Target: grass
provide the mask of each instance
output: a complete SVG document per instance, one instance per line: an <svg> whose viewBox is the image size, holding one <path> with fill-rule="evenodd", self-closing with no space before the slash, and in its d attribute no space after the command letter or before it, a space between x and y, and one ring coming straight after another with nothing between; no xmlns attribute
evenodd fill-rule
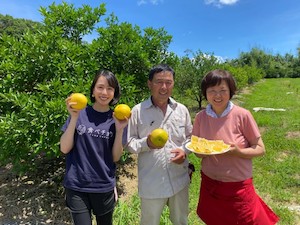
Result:
<svg viewBox="0 0 300 225"><path fill-rule="evenodd" d="M254 170L253 175L255 188L264 201L273 209L280 218L279 225L283 225L300 224L300 212L288 208L300 205L300 119L300 79L268 79L260 82L249 88L249 93L238 95L236 99L241 106L251 111L261 130L263 140L265 144L267 152L265 156L253 159ZM114 216L114 224L119 225L127 224L138 225L140 216L139 198L135 194L130 201L123 202L121 199L116 208ZM190 188L190 205L189 224L205 224L200 221L195 212L198 202L200 178L199 174L200 168L200 160L193 155L189 155L190 159L194 164L196 168ZM286 109L286 112L274 111L264 111L254 112L253 107L282 108ZM168 209L166 208L161 219L161 225L172 225L168 218L169 214ZM193 110L195 103L188 100L183 102ZM194 110L191 114L193 119L196 112Z"/></svg>
<svg viewBox="0 0 300 225"><path fill-rule="evenodd" d="M287 110L284 112L272 111L268 112L266 111L252 112L254 117L262 131L262 135L266 148L267 154L263 157L258 158L254 160L254 179L256 188L261 195L280 217L281 220L279 224L300 224L299 210L298 214L294 211L290 211L288 207L299 206L300 200L300 162L299 164L300 143L300 79L269 79L259 83L253 87L250 95L244 95L243 107L250 109L254 107L261 106L269 108L282 108Z"/></svg>

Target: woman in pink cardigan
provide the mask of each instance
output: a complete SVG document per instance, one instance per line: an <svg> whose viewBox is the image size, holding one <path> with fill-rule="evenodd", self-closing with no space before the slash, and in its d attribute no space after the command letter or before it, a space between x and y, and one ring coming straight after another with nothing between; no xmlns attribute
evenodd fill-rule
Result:
<svg viewBox="0 0 300 225"><path fill-rule="evenodd" d="M256 193L253 185L252 176L252 158L264 155L265 149L258 127L253 117L249 111L234 104L230 101L236 90L236 85L232 76L228 71L220 70L213 70L206 74L202 81L201 88L202 93L208 102L208 106L197 114L194 121L193 131L193 135L211 140L222 140L226 143L231 145L230 151L222 154L214 155L210 155L196 154L202 159L200 196L198 204L197 213L204 222L209 225L232 225L237 224L248 225L252 224L263 225L271 225L276 224L279 219L275 214L263 201Z"/></svg>

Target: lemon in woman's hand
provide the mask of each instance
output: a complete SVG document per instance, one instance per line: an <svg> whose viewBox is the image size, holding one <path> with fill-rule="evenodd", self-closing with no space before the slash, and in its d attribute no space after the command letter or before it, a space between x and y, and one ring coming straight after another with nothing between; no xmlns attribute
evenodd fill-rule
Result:
<svg viewBox="0 0 300 225"><path fill-rule="evenodd" d="M80 93L73 93L72 95L71 93L70 99L71 97L70 102L75 103L77 104L72 104L71 108L76 109L80 110L86 107L87 105L88 100L86 96Z"/></svg>
<svg viewBox="0 0 300 225"><path fill-rule="evenodd" d="M120 104L115 107L114 112L115 117L119 120L123 120L130 117L131 113L131 110L129 106L125 104Z"/></svg>
<svg viewBox="0 0 300 225"><path fill-rule="evenodd" d="M166 143L168 139L168 134L165 130L161 128L156 128L158 129L153 130L150 135L150 140L153 144L155 147L160 148L164 147L164 146Z"/></svg>

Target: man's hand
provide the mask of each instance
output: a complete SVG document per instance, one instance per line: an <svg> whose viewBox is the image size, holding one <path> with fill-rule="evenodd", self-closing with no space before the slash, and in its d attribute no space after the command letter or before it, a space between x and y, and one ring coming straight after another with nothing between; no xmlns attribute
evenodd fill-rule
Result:
<svg viewBox="0 0 300 225"><path fill-rule="evenodd" d="M150 139L151 135L150 133L147 138L147 144L149 148L153 150L153 149L157 149L157 148L151 141L151 137Z"/></svg>
<svg viewBox="0 0 300 225"><path fill-rule="evenodd" d="M180 164L184 162L186 157L186 154L182 149L178 148L170 151L172 152L170 153L174 154L174 157L171 158L171 162L178 164Z"/></svg>

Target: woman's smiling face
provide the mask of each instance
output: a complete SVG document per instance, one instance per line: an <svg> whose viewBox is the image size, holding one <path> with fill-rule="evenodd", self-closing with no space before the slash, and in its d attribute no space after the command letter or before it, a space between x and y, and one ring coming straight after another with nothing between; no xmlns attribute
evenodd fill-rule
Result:
<svg viewBox="0 0 300 225"><path fill-rule="evenodd" d="M97 81L94 88L93 92L95 99L95 103L99 105L100 106L108 106L110 101L113 99L114 95L114 91L115 91L113 87L109 86L107 79L103 76L100 76Z"/></svg>
<svg viewBox="0 0 300 225"><path fill-rule="evenodd" d="M226 108L230 99L230 90L225 80L222 80L220 84L210 87L208 87L206 91L207 97L208 102L212 105L212 109L214 110L217 115L221 115L222 113Z"/></svg>

